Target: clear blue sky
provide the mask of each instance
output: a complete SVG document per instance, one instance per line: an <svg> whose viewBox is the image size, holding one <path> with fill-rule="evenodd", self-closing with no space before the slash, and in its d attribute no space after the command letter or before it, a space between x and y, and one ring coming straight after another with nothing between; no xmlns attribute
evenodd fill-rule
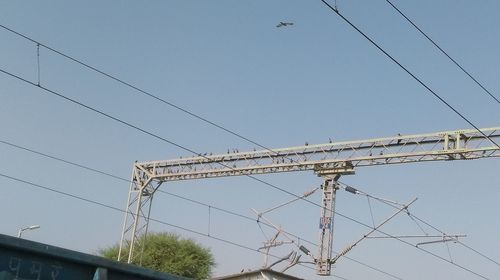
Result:
<svg viewBox="0 0 500 280"><path fill-rule="evenodd" d="M348 140L469 128L467 124L438 101L318 1L276 0L231 1L227 0L201 1L0 1L0 23L117 76L269 147L283 147L337 140ZM151 138L1 74L0 79L0 140L11 142L128 178L133 162L190 156L186 152ZM467 233L466 243L496 260L500 260L500 222L496 216L500 211L499 160L432 163L364 168L343 180L374 194L400 201L419 197L413 212L449 233ZM200 152L224 152L229 148L251 150L252 145L152 100L46 50L41 49L41 84ZM412 28L383 1L337 0L341 12L378 41L387 50L480 127L500 126L500 105L494 102ZM20 227L40 223L40 230L25 233L26 238L71 249L92 253L119 240L124 215L5 179L0 177L0 209L3 214L0 233L14 235ZM403 10L496 94L500 96L499 1L419 1L396 1ZM0 144L0 172L124 209L129 186L124 183ZM356 247L349 256L406 279L475 279L473 275L393 240L379 241L369 240ZM176 183L162 186L165 190L251 216L250 208L265 209L291 198L245 177L213 180ZM263 260L260 255L175 229L152 223L151 228L156 231L171 231L193 238L213 251L217 260L216 276L260 266ZM0 67L36 82L36 45L0 29ZM201 231L207 230L207 208L159 194L155 199L152 217ZM319 210L301 201L270 216L289 231L316 242ZM265 239L256 224L212 211L212 234L255 248ZM453 261L491 278L500 273L500 268L456 244L449 244ZM296 193L302 193L322 183L313 173L268 175L261 178ZM367 223L371 221L366 200L340 193L336 210ZM340 250L365 233L365 229L340 218L336 222L334 249ZM342 260L335 266L335 273L348 279L392 279L347 260ZM418 227L408 219L398 219L383 229L394 234L420 234ZM319 279L312 271L297 267L289 273L309 279ZM391 212L381 205L373 204L375 218L381 220ZM438 244L427 249L449 259L446 246ZM274 26L280 21L293 21L295 26L279 29Z"/></svg>

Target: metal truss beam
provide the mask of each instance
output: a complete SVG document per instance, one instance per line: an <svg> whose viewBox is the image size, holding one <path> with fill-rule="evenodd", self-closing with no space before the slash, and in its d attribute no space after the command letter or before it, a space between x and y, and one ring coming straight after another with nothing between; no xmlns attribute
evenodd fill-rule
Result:
<svg viewBox="0 0 500 280"><path fill-rule="evenodd" d="M461 160L500 156L500 149L487 139L478 130L459 130L425 134L404 136L400 135L393 137L302 146L280 149L252 151L248 152L230 152L216 155L205 154L194 157L170 160L135 163L145 172L151 175L153 179L161 181L174 181L221 177L286 172L314 170L314 171L334 169L347 164L356 167L431 161ZM494 140L500 138L500 127L480 130Z"/></svg>
<svg viewBox="0 0 500 280"><path fill-rule="evenodd" d="M321 275L330 275L333 237L333 218L337 180L340 175L352 174L357 167L434 161L467 160L500 156L500 148L490 141L500 139L500 127L477 130L460 130L414 135L399 135L392 137L311 145L278 149L243 152L234 151L216 155L206 153L194 157L169 160L135 163L128 198L118 260L133 263L140 263L140 257L143 247L140 243L147 233L153 195L163 182L235 176L302 171L313 171L324 179L322 202L324 206L321 213L320 228L320 243L319 254L316 260L317 273ZM484 137L482 133L488 135L491 140Z"/></svg>

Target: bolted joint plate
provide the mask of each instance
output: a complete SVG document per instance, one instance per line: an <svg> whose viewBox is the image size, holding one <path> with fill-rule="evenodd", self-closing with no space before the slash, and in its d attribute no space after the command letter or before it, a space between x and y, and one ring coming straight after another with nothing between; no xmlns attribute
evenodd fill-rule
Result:
<svg viewBox="0 0 500 280"><path fill-rule="evenodd" d="M335 179L339 178L336 176L345 175L351 175L355 174L354 167L353 165L349 163L345 163L341 166L335 167L336 168L323 169L319 169L315 170L315 174L319 176L320 177L334 177Z"/></svg>

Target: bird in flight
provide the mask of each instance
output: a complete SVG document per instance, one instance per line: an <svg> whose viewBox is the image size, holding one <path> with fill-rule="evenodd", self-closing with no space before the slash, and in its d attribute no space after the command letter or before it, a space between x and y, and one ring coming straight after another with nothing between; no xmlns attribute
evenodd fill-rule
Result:
<svg viewBox="0 0 500 280"><path fill-rule="evenodd" d="M292 22L281 22L276 26L277 28L284 27L294 25L294 23Z"/></svg>

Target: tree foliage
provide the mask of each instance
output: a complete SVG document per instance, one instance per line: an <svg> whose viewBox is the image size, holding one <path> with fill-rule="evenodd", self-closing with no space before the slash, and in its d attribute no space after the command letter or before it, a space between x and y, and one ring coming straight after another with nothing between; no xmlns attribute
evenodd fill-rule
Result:
<svg viewBox="0 0 500 280"><path fill-rule="evenodd" d="M178 235L170 233L155 233L148 234L146 238L140 237L137 244L141 244L141 246L145 246L142 257L142 266L148 268L158 271L177 275L194 279L206 279L210 277L212 269L215 265L214 259L209 249L203 247L190 239L181 239ZM98 253L103 257L114 260L118 258L119 245L115 245L101 250ZM137 258L133 263L138 265L139 262ZM141 248L137 248L136 252L140 252Z"/></svg>

